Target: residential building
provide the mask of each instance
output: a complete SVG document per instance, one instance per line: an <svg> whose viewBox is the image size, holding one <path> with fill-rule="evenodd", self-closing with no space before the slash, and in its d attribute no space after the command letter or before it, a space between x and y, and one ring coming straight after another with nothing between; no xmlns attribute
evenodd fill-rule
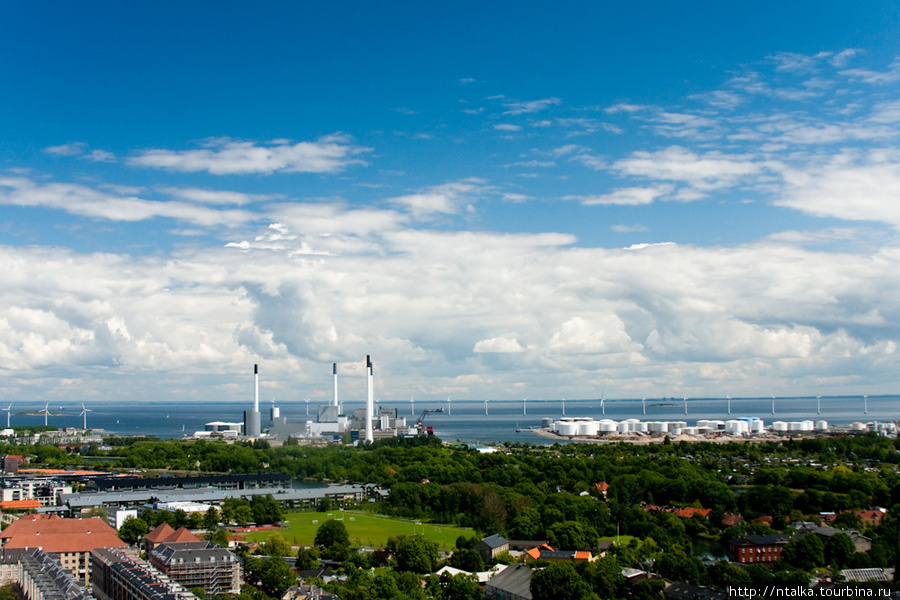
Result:
<svg viewBox="0 0 900 600"><path fill-rule="evenodd" d="M144 551L151 551L160 544L165 543L185 543L200 542L200 539L184 527L175 530L165 522L159 525L141 539L140 546Z"/></svg>
<svg viewBox="0 0 900 600"><path fill-rule="evenodd" d="M766 535L750 535L730 540L728 550L728 558L733 562L744 564L753 563L773 563L780 560L783 548L793 536L788 534L768 534Z"/></svg>
<svg viewBox="0 0 900 600"><path fill-rule="evenodd" d="M211 542L201 541L182 543L161 543L149 553L148 560L153 567L189 589L199 587L205 590L207 598L221 593L238 594L242 583L240 561L236 556L226 549Z"/></svg>
<svg viewBox="0 0 900 600"><path fill-rule="evenodd" d="M0 544L4 549L23 548L41 548L46 552L58 558L62 566L68 570L86 586L90 580L90 551L100 548L121 548L127 546L116 534L115 530L100 518L80 519L70 519L47 515L38 515L28 514L16 520L0 533Z"/></svg>
<svg viewBox="0 0 900 600"><path fill-rule="evenodd" d="M494 534L481 539L477 544L475 548L486 562L491 560L495 556L501 553L509 550L509 542L502 535Z"/></svg>
<svg viewBox="0 0 900 600"><path fill-rule="evenodd" d="M95 600L88 590L82 586L69 570L63 567L57 559L38 548L22 554L17 561L18 568L17 583L25 600Z"/></svg>
<svg viewBox="0 0 900 600"><path fill-rule="evenodd" d="M98 600L196 600L196 596L181 585L155 570L138 556L137 552L132 549L98 549L91 553L92 570L91 581L92 589Z"/></svg>

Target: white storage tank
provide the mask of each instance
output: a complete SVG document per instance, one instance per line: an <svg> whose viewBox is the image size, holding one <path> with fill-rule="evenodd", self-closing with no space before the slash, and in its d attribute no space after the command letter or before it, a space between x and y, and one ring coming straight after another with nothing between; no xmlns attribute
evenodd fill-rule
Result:
<svg viewBox="0 0 900 600"><path fill-rule="evenodd" d="M560 421L556 423L557 427L557 434L564 436L573 436L577 435L578 431L578 426L576 422L570 421Z"/></svg>
<svg viewBox="0 0 900 600"><path fill-rule="evenodd" d="M750 429L752 433L763 433L765 428L763 420L759 419L754 419L750 424Z"/></svg>
<svg viewBox="0 0 900 600"><path fill-rule="evenodd" d="M578 427L579 435L584 436L596 436L600 428L600 423L592 420L588 420L579 422Z"/></svg>
<svg viewBox="0 0 900 600"><path fill-rule="evenodd" d="M618 423L616 428L618 433L624 434L634 430L629 428L632 424L626 421ZM601 430L602 432L602 425Z"/></svg>
<svg viewBox="0 0 900 600"><path fill-rule="evenodd" d="M700 419L702 420L697 420L696 425L699 429L700 428L710 427L710 421L706 419Z"/></svg>
<svg viewBox="0 0 900 600"><path fill-rule="evenodd" d="M612 433L617 432L618 428L618 423L615 421L607 419L603 419L598 424L600 433Z"/></svg>
<svg viewBox="0 0 900 600"><path fill-rule="evenodd" d="M815 424L815 429L818 431L827 431L828 429L828 425L827 421L823 420L818 420Z"/></svg>
<svg viewBox="0 0 900 600"><path fill-rule="evenodd" d="M664 433L668 432L669 425L668 422L659 421L655 421L650 423L650 431L656 433Z"/></svg>
<svg viewBox="0 0 900 600"><path fill-rule="evenodd" d="M636 431L641 423L639 419L628 419L622 423L626 424L628 431Z"/></svg>
<svg viewBox="0 0 900 600"><path fill-rule="evenodd" d="M866 427L865 424L859 422L855 422L851 424L851 430L856 431L864 431Z"/></svg>
<svg viewBox="0 0 900 600"><path fill-rule="evenodd" d="M699 427L685 427L682 431L683 434L691 436L695 436L698 435L699 431Z"/></svg>
<svg viewBox="0 0 900 600"><path fill-rule="evenodd" d="M635 424L635 431L643 433L647 433L649 429L649 426L647 422L639 422Z"/></svg>
<svg viewBox="0 0 900 600"><path fill-rule="evenodd" d="M675 423L671 423L669 427L669 433L674 436L678 436L682 434L683 428L679 424Z"/></svg>
<svg viewBox="0 0 900 600"><path fill-rule="evenodd" d="M777 421L772 424L772 431L780 433L787 432L789 429L789 423L781 421Z"/></svg>

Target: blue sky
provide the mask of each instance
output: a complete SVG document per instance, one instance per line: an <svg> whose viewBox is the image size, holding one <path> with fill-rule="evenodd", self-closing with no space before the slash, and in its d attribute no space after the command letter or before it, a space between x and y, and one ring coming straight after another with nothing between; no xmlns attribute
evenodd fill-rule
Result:
<svg viewBox="0 0 900 600"><path fill-rule="evenodd" d="M0 172L0 372L4 400L242 399L248 393L249 365L261 363L266 394L278 400L328 397L332 362L339 362L348 395L362 394L363 357L371 353L380 375L376 391L383 398L556 398L828 394L897 393L900 332L897 229L900 225L900 51L895 2L763 2L741 7L722 2L524 3L390 3L124 3L109 5L22 2L0 6Z"/></svg>

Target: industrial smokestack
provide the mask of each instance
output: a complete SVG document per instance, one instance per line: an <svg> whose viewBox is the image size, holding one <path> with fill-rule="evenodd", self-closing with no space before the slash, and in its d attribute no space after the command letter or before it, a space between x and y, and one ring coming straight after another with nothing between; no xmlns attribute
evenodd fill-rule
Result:
<svg viewBox="0 0 900 600"><path fill-rule="evenodd" d="M253 412L259 412L259 384L258 365L254 363L254 385L255 389L254 396L254 401Z"/></svg>
<svg viewBox="0 0 900 600"><path fill-rule="evenodd" d="M339 407L338 389L337 363L333 363L333 401L332 405L335 407Z"/></svg>
<svg viewBox="0 0 900 600"><path fill-rule="evenodd" d="M367 388L366 409L365 440L372 443L374 440L373 428L374 408L373 370L371 360L369 355L367 355Z"/></svg>

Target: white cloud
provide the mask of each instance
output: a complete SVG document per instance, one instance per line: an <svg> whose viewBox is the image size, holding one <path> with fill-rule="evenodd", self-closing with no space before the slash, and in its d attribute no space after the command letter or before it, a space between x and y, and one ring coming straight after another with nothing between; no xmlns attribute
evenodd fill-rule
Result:
<svg viewBox="0 0 900 600"><path fill-rule="evenodd" d="M250 194L232 191L220 190L213 190L198 188L189 188L161 187L160 191L175 197L196 202L208 204L229 204L242 205L256 202L276 199L281 197L280 195L270 194Z"/></svg>
<svg viewBox="0 0 900 600"><path fill-rule="evenodd" d="M629 158L617 160L611 165L611 169L623 175L638 176L667 181L677 181L687 183L701 190L707 190L731 186L750 176L761 174L762 167L746 157L725 155L718 152L710 152L700 155L680 146L672 146L657 152L637 151Z"/></svg>
<svg viewBox="0 0 900 600"><path fill-rule="evenodd" d="M894 60L886 71L876 71L868 69L848 69L840 71L841 74L849 78L871 84L886 84L900 81L900 60Z"/></svg>
<svg viewBox="0 0 900 600"><path fill-rule="evenodd" d="M422 192L391 198L387 201L393 204L405 207L416 219L428 217L436 213L445 214L457 214L465 204L473 201L485 189L481 182L476 180L455 182L432 187Z"/></svg>
<svg viewBox="0 0 900 600"><path fill-rule="evenodd" d="M650 204L659 198L671 193L672 189L671 186L649 188L635 187L618 189L608 194L592 196L567 196L562 199L569 200L576 200L585 205L615 205L630 206Z"/></svg>
<svg viewBox="0 0 900 600"><path fill-rule="evenodd" d="M146 200L133 196L122 196L110 194L82 185L57 183L39 184L25 178L0 178L0 204L16 206L53 208L73 214L116 221L134 222L161 217L207 226L234 226L252 221L256 218L252 213L236 210L215 210L179 202L162 202Z"/></svg>
<svg viewBox="0 0 900 600"><path fill-rule="evenodd" d="M511 124L505 123L501 123L503 124L498 124L494 125L494 129L502 131L516 132L522 130L522 126Z"/></svg>
<svg viewBox="0 0 900 600"><path fill-rule="evenodd" d="M352 165L366 165L365 161L358 158L360 154L371 152L370 148L353 145L347 136L334 135L322 138L314 142L284 143L264 145L227 139L217 139L209 141L204 149L179 151L160 149L145 150L128 160L128 164L135 166L167 169L172 171L193 172L205 171L215 175L287 172L333 173Z"/></svg>
<svg viewBox="0 0 900 600"><path fill-rule="evenodd" d="M484 340L479 340L474 346L472 351L476 353L517 353L524 352L526 348L523 348L515 337L509 337L503 336Z"/></svg>
<svg viewBox="0 0 900 600"><path fill-rule="evenodd" d="M513 101L505 102L504 105L507 109L503 114L510 115L529 114L536 113L551 107L560 105L562 101L558 98L552 97L551 98L529 101Z"/></svg>
<svg viewBox="0 0 900 600"><path fill-rule="evenodd" d="M81 142L76 142L55 146L51 146L44 149L44 152L51 154L62 156L76 156L84 153L88 144Z"/></svg>
<svg viewBox="0 0 900 600"><path fill-rule="evenodd" d="M900 194L900 155L893 151L885 152L871 152L862 156L855 153L845 153L835 156L825 163L806 167L784 167L783 175L786 185L778 204L819 216L832 217L848 220L880 221L900 229L900 204L896 201Z"/></svg>
<svg viewBox="0 0 900 600"><path fill-rule="evenodd" d="M116 158L114 154L104 150L97 149L93 150L87 155L83 158L96 162L102 162L111 163L116 161Z"/></svg>

